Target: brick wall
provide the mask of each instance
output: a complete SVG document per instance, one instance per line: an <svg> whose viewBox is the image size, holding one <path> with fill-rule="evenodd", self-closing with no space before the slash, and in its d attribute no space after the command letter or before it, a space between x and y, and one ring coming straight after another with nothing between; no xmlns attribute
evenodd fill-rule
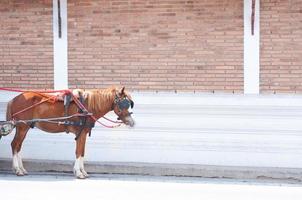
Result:
<svg viewBox="0 0 302 200"><path fill-rule="evenodd" d="M172 0L159 1L149 0L68 0L69 52L69 83L71 87L96 88L122 84L133 90L207 91L243 92L243 1L229 0L212 1L200 0L190 0L186 1ZM5 0L0 2L0 86L24 88L53 88L53 47L52 24L52 0L16 1ZM302 2L298 0L261 0L261 20L260 83L261 93L302 93L302 88Z"/></svg>
<svg viewBox="0 0 302 200"><path fill-rule="evenodd" d="M302 93L302 16L302 0L261 0L261 17L260 21L261 27L261 41L260 60L261 64L260 75L260 87L262 93Z"/></svg>
<svg viewBox="0 0 302 200"><path fill-rule="evenodd" d="M53 88L53 53L52 20L52 0L34 0L30 1L22 0L18 1L4 0L0 2L0 86L5 87L28 88Z"/></svg>
<svg viewBox="0 0 302 200"><path fill-rule="evenodd" d="M149 90L158 91L163 90L176 91L204 91L243 92L243 1L235 0L190 0L186 1L172 0L157 1L151 0L68 0L69 82L71 88L79 87L92 88L106 87L110 85L124 85L133 90Z"/></svg>

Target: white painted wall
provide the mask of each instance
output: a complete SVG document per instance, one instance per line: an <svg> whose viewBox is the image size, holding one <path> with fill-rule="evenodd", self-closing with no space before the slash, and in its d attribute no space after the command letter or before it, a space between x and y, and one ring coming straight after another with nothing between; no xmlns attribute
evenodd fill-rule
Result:
<svg viewBox="0 0 302 200"><path fill-rule="evenodd" d="M68 49L67 28L67 0L60 0L61 8L61 16L62 22L61 24L62 36L63 37L59 38L58 29L58 7L57 0L53 0L53 40L54 50L53 48L54 54L54 89L58 90L61 89L67 89L68 87Z"/></svg>
<svg viewBox="0 0 302 200"><path fill-rule="evenodd" d="M86 160L90 161L111 162L134 162L195 164L227 166L285 167L302 168L302 95L264 95L260 96L256 95L196 94L177 94L169 93L163 94L141 93L134 93L133 96L136 104L133 115L138 125L132 129L124 127L113 129L108 129L98 126L93 130L92 135L87 142L87 155ZM74 160L74 136L70 134L47 134L36 129L32 129L29 133L24 144L22 155L28 159ZM0 158L11 158L10 144L13 134L3 138L0 142ZM0 111L0 117L4 119L4 105L2 104ZM114 119L114 115L109 116Z"/></svg>
<svg viewBox="0 0 302 200"><path fill-rule="evenodd" d="M254 36L251 33L251 22L252 4L252 0L244 0L244 94L259 94L259 70L260 66L259 59L259 49L260 45L259 41L260 33L259 29L260 17L260 0L256 0L255 11Z"/></svg>

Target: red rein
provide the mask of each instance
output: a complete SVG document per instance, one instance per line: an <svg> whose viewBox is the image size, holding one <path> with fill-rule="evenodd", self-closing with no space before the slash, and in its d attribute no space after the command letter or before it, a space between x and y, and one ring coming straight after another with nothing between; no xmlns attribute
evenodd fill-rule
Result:
<svg viewBox="0 0 302 200"><path fill-rule="evenodd" d="M38 91L22 90L10 88L6 88L0 87L0 90L4 91L17 92L24 93L22 92L26 92L45 93L62 93L63 95L66 94L71 94L74 101L80 109L87 110L83 104L72 94L71 90L46 90ZM111 120L105 117L102 117L106 120L113 123L114 123L118 124L113 126L107 125L99 121L92 115L89 116L94 120L94 121L107 128L115 128L121 126L122 122L119 122ZM13 116L31 109L36 106L53 99L55 100L56 96L52 96L54 97L50 97L38 103L24 109L18 112L13 114Z"/></svg>
<svg viewBox="0 0 302 200"><path fill-rule="evenodd" d="M61 93L65 94L71 92L70 90L47 90L43 91L45 90L38 91L22 90L15 89L11 88L6 88L0 87L0 90L14 92L21 92L21 93L25 92L29 92L44 93Z"/></svg>

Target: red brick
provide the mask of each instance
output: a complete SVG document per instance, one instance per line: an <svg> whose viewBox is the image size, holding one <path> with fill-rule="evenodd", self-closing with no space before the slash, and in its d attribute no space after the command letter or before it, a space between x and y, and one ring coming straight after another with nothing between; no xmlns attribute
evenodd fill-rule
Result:
<svg viewBox="0 0 302 200"><path fill-rule="evenodd" d="M212 1L203 0L181 1L177 0L161 1L148 0L144 1L131 0L115 1L94 1L92 5L85 4L85 0L69 0L68 4L69 36L69 82L71 87L89 87L97 88L104 87L114 82L103 79L109 77L117 83L126 84L127 88L134 90L211 91L215 90L228 92L239 91L243 89L243 36L243 2L234 0ZM234 85L226 79L231 74L242 74L237 77L238 84ZM85 74L90 78L88 86L83 82L74 81ZM87 61L94 72L87 71L81 66L88 66ZM197 69L192 67L201 65L205 68ZM206 82L204 77L214 77ZM84 56L84 55L99 55L88 58ZM221 81L218 86L215 85L217 81ZM216 74L222 75L215 79ZM110 71L102 71L103 68ZM94 73L93 77L88 75Z"/></svg>
<svg viewBox="0 0 302 200"><path fill-rule="evenodd" d="M0 73L0 80L5 80L5 77L9 77L10 81L1 82L1 87L29 88L28 89L34 88L36 89L53 88L53 65L52 22L52 0L36 0L28 2L22 1L0 1L0 24L1 28L0 33L0 57L0 70L4 68L4 73ZM42 78L46 76L48 78Z"/></svg>
<svg viewBox="0 0 302 200"><path fill-rule="evenodd" d="M280 93L278 92L286 93L302 93L302 87L297 87L301 85L302 69L302 60L297 58L301 58L302 46L300 41L302 37L301 31L302 27L302 13L300 12L293 14L295 10L302 10L302 2L298 0L285 1L281 0L271 1L266 0L261 2L261 15L260 24L261 28L260 39L261 43L260 60L260 88L262 93ZM295 34L297 29L300 33Z"/></svg>

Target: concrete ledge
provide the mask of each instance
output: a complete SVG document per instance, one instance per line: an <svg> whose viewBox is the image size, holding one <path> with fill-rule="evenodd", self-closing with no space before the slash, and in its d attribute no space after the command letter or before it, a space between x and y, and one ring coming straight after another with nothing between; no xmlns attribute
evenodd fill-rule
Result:
<svg viewBox="0 0 302 200"><path fill-rule="evenodd" d="M224 166L197 165L171 164L162 164L140 163L110 163L86 162L85 166L87 173L100 174L114 174L137 175L164 176L192 177L213 178L224 178L246 180L265 180L289 183L302 183L302 169L288 168L267 168ZM41 172L72 173L73 162L67 161L58 161L36 160L24 160L24 167L31 173ZM11 160L7 159L0 159L0 172L4 173L11 170Z"/></svg>

